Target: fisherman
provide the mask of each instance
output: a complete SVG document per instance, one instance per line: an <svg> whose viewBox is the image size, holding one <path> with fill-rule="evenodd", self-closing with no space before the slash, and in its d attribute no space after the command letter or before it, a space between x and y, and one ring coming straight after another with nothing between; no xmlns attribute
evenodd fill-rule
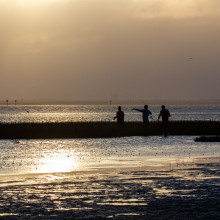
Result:
<svg viewBox="0 0 220 220"><path fill-rule="evenodd" d="M169 110L166 109L164 105L163 106L162 104L160 113L158 117L158 122L161 116L162 118L162 127L164 136L167 136L168 134L168 125L169 117L171 116Z"/></svg>
<svg viewBox="0 0 220 220"><path fill-rule="evenodd" d="M121 109L121 106L118 106L118 110L115 117L113 118L114 120L117 119L117 123L120 124L124 124L124 113Z"/></svg>
<svg viewBox="0 0 220 220"><path fill-rule="evenodd" d="M142 116L143 122L144 125L148 125L149 123L149 115L152 115L151 111L148 110L148 105L146 105L145 104L144 109L138 109L134 108L131 110L135 110L141 112L142 112Z"/></svg>

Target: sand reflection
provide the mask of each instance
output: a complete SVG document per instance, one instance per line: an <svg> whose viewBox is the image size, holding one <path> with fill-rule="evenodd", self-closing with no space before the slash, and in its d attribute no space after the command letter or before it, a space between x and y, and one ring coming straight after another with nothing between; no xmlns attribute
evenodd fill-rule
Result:
<svg viewBox="0 0 220 220"><path fill-rule="evenodd" d="M51 154L47 155L47 156L40 159L35 171L37 173L44 173L63 172L67 172L75 170L79 167L79 162L77 158L77 156L73 155L69 156L68 154L64 153L60 152L62 153Z"/></svg>

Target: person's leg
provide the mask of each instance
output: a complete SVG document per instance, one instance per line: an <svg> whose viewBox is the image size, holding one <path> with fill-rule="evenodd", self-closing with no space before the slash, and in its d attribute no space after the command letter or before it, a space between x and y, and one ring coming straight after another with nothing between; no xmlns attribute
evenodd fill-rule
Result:
<svg viewBox="0 0 220 220"><path fill-rule="evenodd" d="M149 123L149 121L144 121L143 124L145 126L147 126Z"/></svg>
<svg viewBox="0 0 220 220"><path fill-rule="evenodd" d="M166 121L162 122L163 132L164 136L167 136L168 134L168 123L169 122Z"/></svg>

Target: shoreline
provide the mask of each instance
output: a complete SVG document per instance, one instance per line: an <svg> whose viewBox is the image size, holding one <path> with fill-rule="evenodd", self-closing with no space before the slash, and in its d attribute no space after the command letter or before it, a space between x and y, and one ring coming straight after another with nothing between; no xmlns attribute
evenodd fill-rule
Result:
<svg viewBox="0 0 220 220"><path fill-rule="evenodd" d="M183 158L173 158L168 162L159 162L156 164L140 165L125 167L111 167L113 168L105 167L94 167L84 170L78 170L63 172L64 171L58 172L60 171L54 172L32 172L22 173L4 174L0 174L0 177L11 177L22 176L26 177L31 176L31 177L49 175L75 175L94 174L112 173L121 172L140 171L147 170L151 171L162 170L167 170L190 166L196 166L196 164L201 163L207 164L210 163L220 163L220 156L199 156L201 157Z"/></svg>
<svg viewBox="0 0 220 220"><path fill-rule="evenodd" d="M196 156L198 157L186 158L173 158L169 161L164 162L164 161L152 164L144 165L129 166L125 167L125 166L121 167L117 166L118 167L94 167L86 169L69 171L42 172L38 172L16 173L6 173L0 174L0 177L14 177L18 176L31 177L39 176L52 175L61 175L59 176L65 175L69 176L74 175L87 175L93 174L91 175L99 174L124 172L137 171L141 171L146 170L151 171L164 170L168 170L187 167L196 166L201 163L203 164L216 163L220 163L220 156L199 156L201 157Z"/></svg>

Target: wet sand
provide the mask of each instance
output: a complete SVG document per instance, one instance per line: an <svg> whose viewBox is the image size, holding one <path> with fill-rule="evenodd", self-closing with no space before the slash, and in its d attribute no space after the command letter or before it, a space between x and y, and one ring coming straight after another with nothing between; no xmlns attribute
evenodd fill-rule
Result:
<svg viewBox="0 0 220 220"><path fill-rule="evenodd" d="M0 175L0 219L216 219L220 219L220 157L214 158L205 158L195 159L190 163L173 163L169 165L163 165L155 167L146 167L107 169L100 169L92 171L64 173L36 174L22 175Z"/></svg>

